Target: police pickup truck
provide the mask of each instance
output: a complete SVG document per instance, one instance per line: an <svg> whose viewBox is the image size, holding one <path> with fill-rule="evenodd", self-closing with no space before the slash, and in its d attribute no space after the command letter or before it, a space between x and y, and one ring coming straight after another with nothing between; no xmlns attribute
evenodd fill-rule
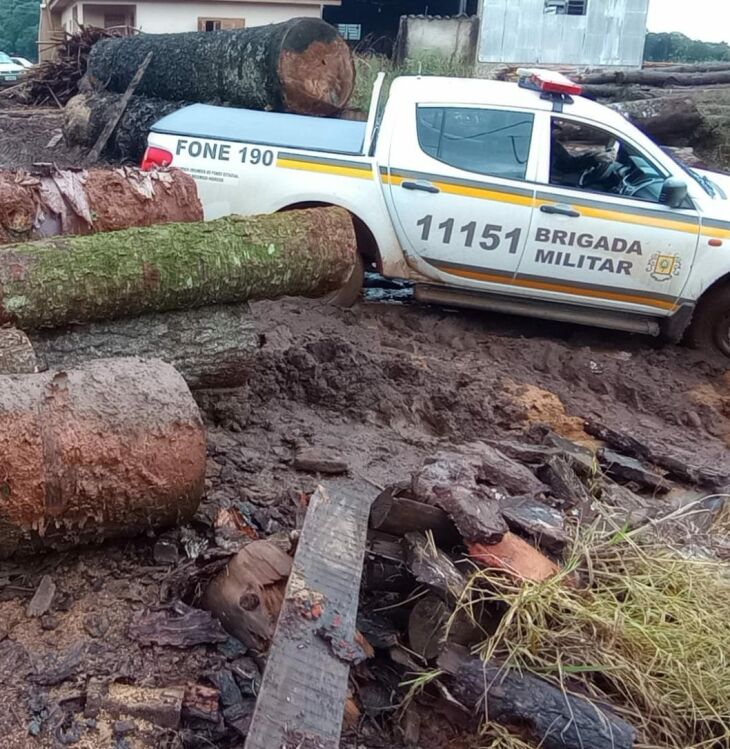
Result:
<svg viewBox="0 0 730 749"><path fill-rule="evenodd" d="M560 74L527 69L516 83L433 77L404 77L394 80L386 104L380 105L382 78L377 82L367 123L201 105L189 106L158 121L151 130L143 166L174 165L194 176L208 219L232 213L258 214L331 203L346 208L354 217L362 263L341 295L341 301L354 301L362 282L362 266L376 268L383 276L412 280L417 300L513 313L680 339L687 334L691 341L730 354L730 176L687 169L615 111L581 97L581 88Z"/></svg>

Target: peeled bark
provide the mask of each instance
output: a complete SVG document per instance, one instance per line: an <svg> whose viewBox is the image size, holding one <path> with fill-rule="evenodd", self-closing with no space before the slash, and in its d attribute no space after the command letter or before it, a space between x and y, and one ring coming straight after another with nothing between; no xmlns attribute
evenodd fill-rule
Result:
<svg viewBox="0 0 730 749"><path fill-rule="evenodd" d="M670 145L683 144L695 137L699 129L707 127L707 122L692 97L679 97L675 96L612 104L611 107L625 116L635 125L644 132L663 144Z"/></svg>
<svg viewBox="0 0 730 749"><path fill-rule="evenodd" d="M206 455L205 434L199 411L184 381L172 367L157 360L120 359L99 361L75 370L0 378L0 557L99 541L119 535L131 535L191 518L203 493Z"/></svg>
<svg viewBox="0 0 730 749"><path fill-rule="evenodd" d="M259 334L247 304L211 306L188 310L149 314L136 318L96 322L56 329L41 329L30 335L39 363L50 369L74 367L96 359L129 356L144 358L158 358L174 366L191 389L236 387L244 384L249 376L252 360L259 347Z"/></svg>
<svg viewBox="0 0 730 749"><path fill-rule="evenodd" d="M319 296L340 288L353 272L357 250L353 224L350 215L340 208L316 208L254 217L233 216L206 223L181 223L78 237L67 237L10 246L0 250L0 324L11 323L21 329L64 326L73 323L135 316L147 313L284 296Z"/></svg>
<svg viewBox="0 0 730 749"><path fill-rule="evenodd" d="M153 124L163 117L185 106L186 102L171 101L143 96L133 96L129 101L104 151L107 158L125 162L140 163L147 144L147 137ZM79 94L69 101L64 110L63 135L69 145L89 148L97 141L105 124L124 95L105 91L92 91Z"/></svg>
<svg viewBox="0 0 730 749"><path fill-rule="evenodd" d="M0 244L23 242L65 234L83 235L132 227L186 221L202 221L203 212L194 180L184 172L174 169L144 173L134 168L119 169L92 169L87 171L55 170L45 175L22 172L0 172Z"/></svg>
<svg viewBox="0 0 730 749"><path fill-rule="evenodd" d="M93 77L112 91L123 92L150 51L155 54L136 93L171 100L188 100L198 102L220 101L252 109L269 109L324 116L338 113L346 106L354 86L354 66L349 47L330 24L316 18L295 18L284 23L220 32L140 35L98 42L93 48L89 58L88 70Z"/></svg>

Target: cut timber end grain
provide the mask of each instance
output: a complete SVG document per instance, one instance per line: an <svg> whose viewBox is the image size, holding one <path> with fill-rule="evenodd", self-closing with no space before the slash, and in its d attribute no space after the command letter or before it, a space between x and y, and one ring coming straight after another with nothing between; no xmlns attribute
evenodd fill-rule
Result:
<svg viewBox="0 0 730 749"><path fill-rule="evenodd" d="M470 556L485 567L501 571L518 581L527 581L540 582L548 579L559 572L559 567L520 537L508 531L499 543L491 545L477 544L470 544L468 548Z"/></svg>

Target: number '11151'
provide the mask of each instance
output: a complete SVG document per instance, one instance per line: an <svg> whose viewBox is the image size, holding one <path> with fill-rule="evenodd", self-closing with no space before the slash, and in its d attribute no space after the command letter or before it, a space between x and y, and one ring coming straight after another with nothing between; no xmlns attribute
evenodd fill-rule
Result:
<svg viewBox="0 0 730 749"><path fill-rule="evenodd" d="M504 240L509 241L509 254L516 254L519 247L522 229L516 228L505 233L502 225L486 224L483 229L478 245L482 250L493 251L498 249ZM457 233L463 236L463 244L468 248L473 247L478 227L477 221L471 221L460 228ZM454 236L456 223L455 219L450 218L437 225L436 231L442 231L441 241L445 244L450 244ZM434 225L434 215L426 215L416 223L421 229L421 241L429 241Z"/></svg>

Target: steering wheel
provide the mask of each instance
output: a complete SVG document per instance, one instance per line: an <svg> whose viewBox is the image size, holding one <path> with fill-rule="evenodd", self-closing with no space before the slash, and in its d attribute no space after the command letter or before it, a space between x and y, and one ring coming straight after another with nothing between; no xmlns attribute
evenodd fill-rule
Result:
<svg viewBox="0 0 730 749"><path fill-rule="evenodd" d="M579 187L587 187L602 182L617 173L621 168L621 164L615 161L601 162L583 171L579 179Z"/></svg>

